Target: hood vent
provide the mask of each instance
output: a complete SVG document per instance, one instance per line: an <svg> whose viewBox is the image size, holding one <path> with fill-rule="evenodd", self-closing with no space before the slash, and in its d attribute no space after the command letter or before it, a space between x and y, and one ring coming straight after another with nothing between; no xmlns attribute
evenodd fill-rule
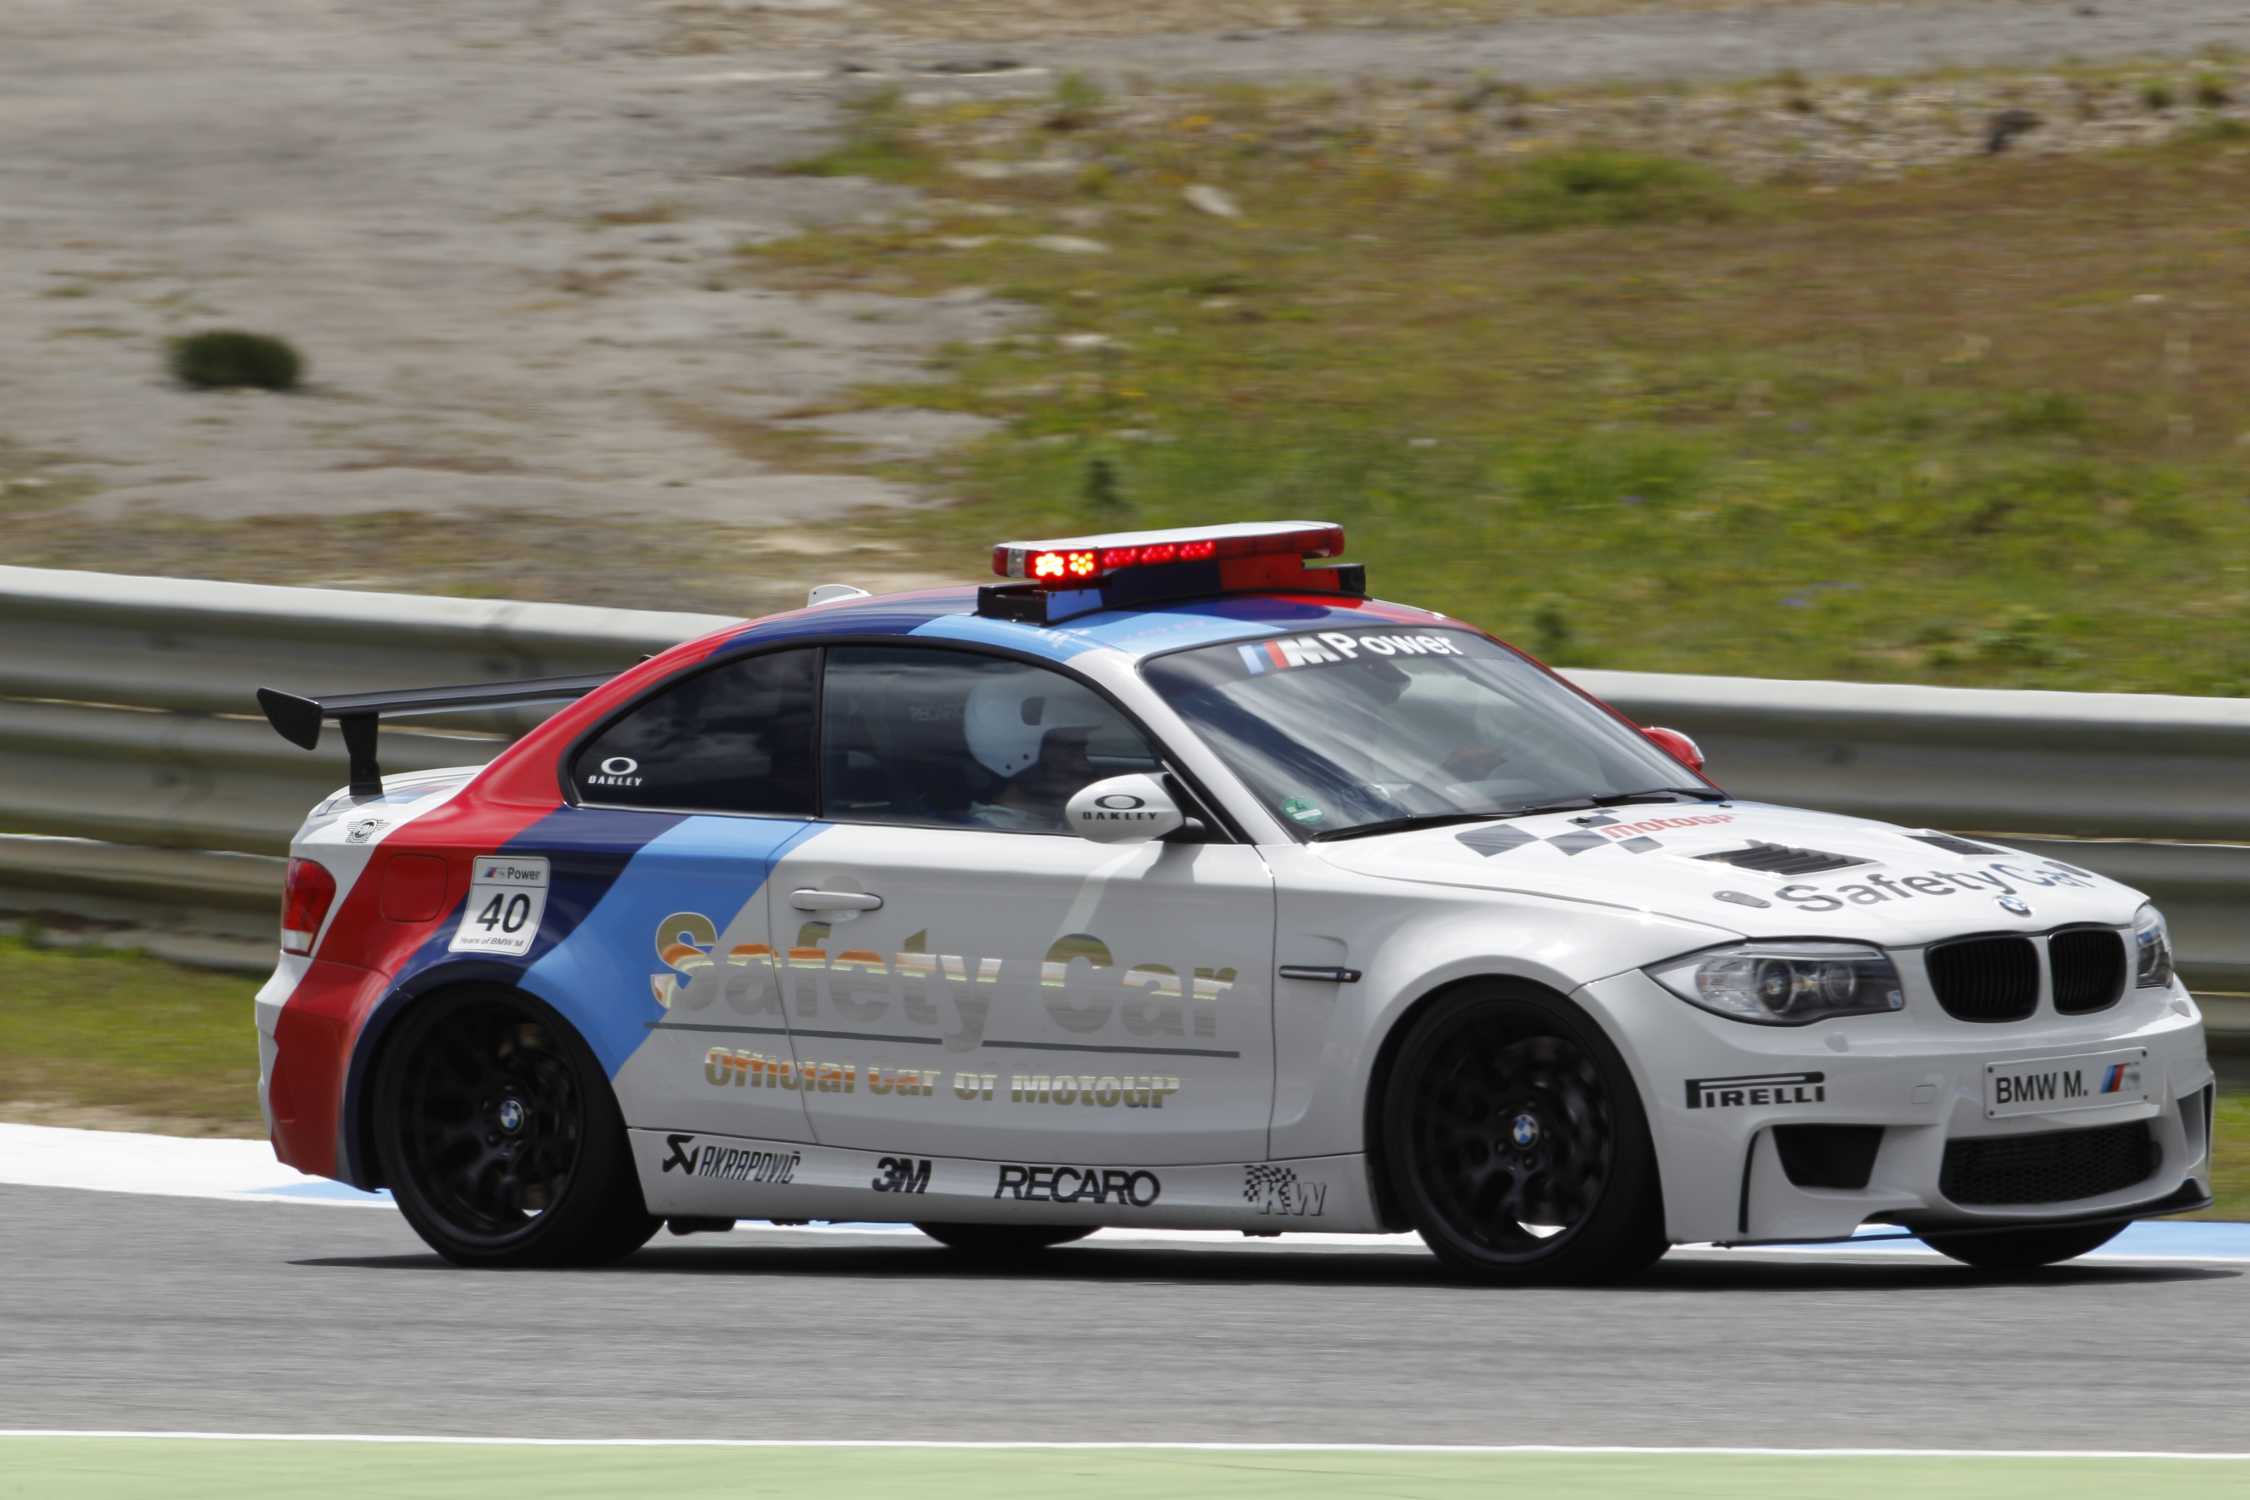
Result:
<svg viewBox="0 0 2250 1500"><path fill-rule="evenodd" d="M1763 842L1754 841L1743 848L1696 856L1702 860L1722 863L1764 873L1793 876L1805 875L1871 863L1869 860Z"/></svg>
<svg viewBox="0 0 2250 1500"><path fill-rule="evenodd" d="M1907 835L1915 840L1953 853L1967 855L1997 855L2005 851L1951 835L1929 833Z"/></svg>

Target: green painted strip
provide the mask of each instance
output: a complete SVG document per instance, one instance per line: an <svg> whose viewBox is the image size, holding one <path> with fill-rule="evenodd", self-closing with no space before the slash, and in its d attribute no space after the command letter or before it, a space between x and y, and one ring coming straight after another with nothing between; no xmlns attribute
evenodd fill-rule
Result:
<svg viewBox="0 0 2250 1500"><path fill-rule="evenodd" d="M1489 1500L1494 1495L1614 1497L1633 1500L1839 1500L1912 1494L1916 1500L2099 1500L2237 1496L2250 1484L2250 1462L2104 1459L1373 1453L1172 1450L571 1448L23 1437L0 1442L0 1500L63 1496L76 1500L238 1500L319 1495L325 1500L489 1500L496 1495L537 1495L543 1500L606 1500L626 1494L659 1494L670 1500L704 1497L910 1496L920 1500L1111 1500L1221 1496L1236 1500Z"/></svg>

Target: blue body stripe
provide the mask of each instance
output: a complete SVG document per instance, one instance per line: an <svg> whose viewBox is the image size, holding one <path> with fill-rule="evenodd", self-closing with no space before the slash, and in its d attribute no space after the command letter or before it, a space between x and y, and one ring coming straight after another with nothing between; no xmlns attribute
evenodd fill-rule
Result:
<svg viewBox="0 0 2250 1500"><path fill-rule="evenodd" d="M761 898L774 864L787 852L826 826L808 821L721 816L685 817L641 848L596 906L575 921L563 940L529 961L520 982L577 1026L612 1079L651 1034L649 1027L666 1013L652 995L650 980L664 969L655 948L663 918L684 911L709 913L723 931L746 905Z"/></svg>

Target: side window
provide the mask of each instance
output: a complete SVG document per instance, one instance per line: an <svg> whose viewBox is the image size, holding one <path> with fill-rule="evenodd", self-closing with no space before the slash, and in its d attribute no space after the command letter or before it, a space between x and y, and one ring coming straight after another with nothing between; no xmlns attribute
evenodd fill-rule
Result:
<svg viewBox="0 0 2250 1500"><path fill-rule="evenodd" d="M1103 698L1070 677L1030 664L950 650L844 645L828 650L823 716L824 815L830 818L1027 832L1064 832L1066 800L1091 782L1130 772L1154 772L1161 765L1145 738Z"/></svg>
<svg viewBox="0 0 2250 1500"><path fill-rule="evenodd" d="M580 750L571 767L571 781L581 801L607 805L748 814L812 816L815 812L814 755L815 652L807 649L752 656L694 672L665 686L604 729Z"/></svg>

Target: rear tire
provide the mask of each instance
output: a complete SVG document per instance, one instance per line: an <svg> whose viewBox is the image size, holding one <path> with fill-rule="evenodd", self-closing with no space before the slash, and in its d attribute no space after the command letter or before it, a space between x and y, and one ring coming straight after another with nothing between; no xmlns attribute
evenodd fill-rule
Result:
<svg viewBox="0 0 2250 1500"><path fill-rule="evenodd" d="M458 1265L479 1267L605 1265L641 1247L661 1225L646 1209L609 1081L581 1037L545 1006L509 989L456 991L420 1002L399 1022L376 1079L376 1146L394 1197L407 1220L433 1249Z"/></svg>
<svg viewBox="0 0 2250 1500"><path fill-rule="evenodd" d="M1550 992L1525 984L1487 982L1456 989L1429 1004L1400 1046L1381 1104L1382 1157L1390 1190L1435 1254L1456 1273L1496 1285L1612 1280L1642 1271L1667 1249L1657 1165L1643 1106L1623 1060L1594 1021Z"/></svg>
<svg viewBox="0 0 2250 1500"><path fill-rule="evenodd" d="M1034 1257L1044 1250L1085 1238L1095 1231L1089 1227L937 1223L917 1223L913 1226L957 1255L991 1263L1010 1263Z"/></svg>
<svg viewBox="0 0 2250 1500"><path fill-rule="evenodd" d="M1994 1233L1950 1234L1933 1233L1921 1235L1925 1242L1950 1258L1978 1269L1997 1272L2033 1270L2073 1259L2102 1246L2123 1231L2125 1223L2107 1225L2015 1230Z"/></svg>

